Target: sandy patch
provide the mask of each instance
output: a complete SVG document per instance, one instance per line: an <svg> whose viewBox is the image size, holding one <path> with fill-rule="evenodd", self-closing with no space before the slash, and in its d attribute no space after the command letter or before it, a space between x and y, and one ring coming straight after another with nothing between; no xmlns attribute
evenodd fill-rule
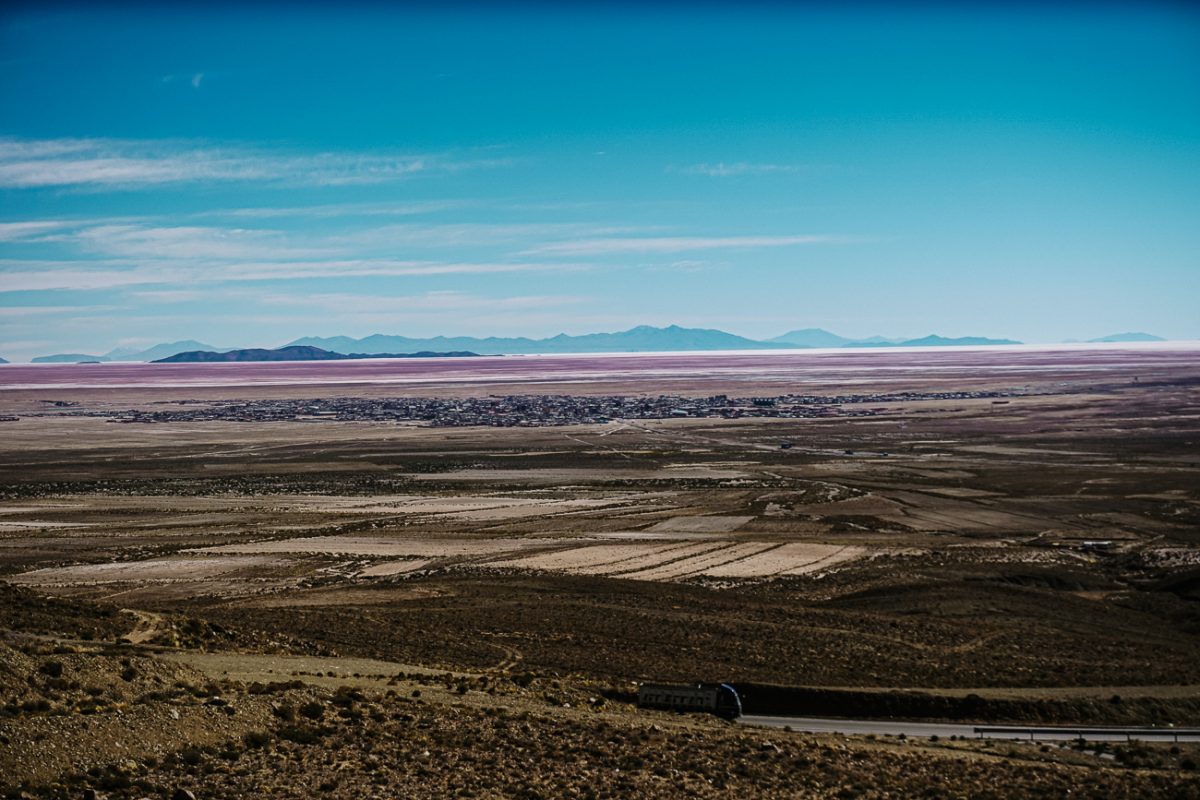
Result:
<svg viewBox="0 0 1200 800"><path fill-rule="evenodd" d="M77 506L64 504L46 504L35 506L0 506L0 515L21 514L44 512L50 509L75 508Z"/></svg>
<svg viewBox="0 0 1200 800"><path fill-rule="evenodd" d="M203 580L250 568L259 569L277 566L284 563L278 559L249 556L240 557L200 556L175 556L167 558L151 559L143 561L94 564L36 570L11 577L9 581L29 585L99 584L124 582L157 583Z"/></svg>
<svg viewBox="0 0 1200 800"><path fill-rule="evenodd" d="M986 445L957 446L955 450L963 452L1000 455L1061 456L1081 456L1096 457L1098 453L1082 451L1018 447L1006 445Z"/></svg>
<svg viewBox="0 0 1200 800"><path fill-rule="evenodd" d="M996 497L1005 496L1000 493L989 491L964 487L932 487L928 488L921 488L920 490L932 494L949 497L960 498L969 498Z"/></svg>
<svg viewBox="0 0 1200 800"><path fill-rule="evenodd" d="M904 515L905 506L889 498L874 494L864 495L830 503L815 503L798 507L796 511L809 515L844 515L867 516Z"/></svg>
<svg viewBox="0 0 1200 800"><path fill-rule="evenodd" d="M22 521L0 521L0 532L7 531L22 531L52 528L68 528L87 527L88 523L55 522L51 521L28 520Z"/></svg>
<svg viewBox="0 0 1200 800"><path fill-rule="evenodd" d="M416 560L401 560L378 563L364 569L357 574L361 577L382 577L409 573L427 566L432 561L421 559Z"/></svg>
<svg viewBox="0 0 1200 800"><path fill-rule="evenodd" d="M455 512L447 515L457 520L494 521L544 516L554 516L585 511L592 511L614 505L606 501L586 500L530 500L492 508ZM623 504L615 504L619 507Z"/></svg>
<svg viewBox="0 0 1200 800"><path fill-rule="evenodd" d="M728 533L753 520L754 516L688 516L684 517L675 517L656 524L646 530L657 533L691 532L696 533Z"/></svg>
<svg viewBox="0 0 1200 800"><path fill-rule="evenodd" d="M449 539L407 539L354 536L327 536L323 537L304 537L275 541L244 543L203 548L196 552L225 553L318 554L426 558L430 559L486 556L558 544L581 543L581 539L553 540L529 538Z"/></svg>
<svg viewBox="0 0 1200 800"><path fill-rule="evenodd" d="M358 589L337 586L333 587L295 592L253 600L247 603L248 607L265 608L319 607L351 606L374 606L441 596L440 592L419 587L396 587L383 590L377 589Z"/></svg>
<svg viewBox="0 0 1200 800"><path fill-rule="evenodd" d="M739 470L712 468L701 466L689 466L676 468L648 470L624 469L601 470L593 469L467 469L440 473L411 475L415 480L430 481L470 481L503 483L570 484L594 483L618 480L647 480L726 479L745 478L749 474Z"/></svg>

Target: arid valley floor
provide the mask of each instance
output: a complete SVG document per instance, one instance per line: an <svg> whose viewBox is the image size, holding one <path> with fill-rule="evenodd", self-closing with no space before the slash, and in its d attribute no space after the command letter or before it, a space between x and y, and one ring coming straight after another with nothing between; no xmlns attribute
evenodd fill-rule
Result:
<svg viewBox="0 0 1200 800"><path fill-rule="evenodd" d="M635 708L638 681L729 681L754 713L992 722L1194 726L1200 723L1200 352L1180 348L1038 354L856 353L831 366L817 356L717 368L709 379L699 356L683 370L637 369L634 357L538 376L536 360L476 384L463 377L404 380L145 383L85 379L88 367L0 368L0 451L0 790L13 797L229 797L1200 797L1200 744L1091 745L802 734ZM879 396L802 418L666 418L509 427L334 419L114 421L130 410L175 410L257 399L544 396Z"/></svg>

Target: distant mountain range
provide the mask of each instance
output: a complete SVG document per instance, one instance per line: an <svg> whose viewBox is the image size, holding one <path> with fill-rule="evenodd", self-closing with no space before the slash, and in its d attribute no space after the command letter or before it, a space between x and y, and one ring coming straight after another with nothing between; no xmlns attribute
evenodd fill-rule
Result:
<svg viewBox="0 0 1200 800"><path fill-rule="evenodd" d="M936 335L930 335L917 339L912 339L897 341L875 341L865 340L847 343L844 347L921 347L1010 345L1023 344L1019 341L1007 339L995 339L983 337L967 337L949 338Z"/></svg>
<svg viewBox="0 0 1200 800"><path fill-rule="evenodd" d="M31 359L31 363L68 363L91 362L107 362L109 359L103 356L83 354L77 354L67 353L36 357Z"/></svg>
<svg viewBox="0 0 1200 800"><path fill-rule="evenodd" d="M462 348L485 354L537 354L560 353L696 351L770 349L860 347L983 345L1021 344L1015 340L972 337L952 339L932 335L921 339L900 340L875 336L864 339L849 339L822 329L806 329L793 331L767 341L749 339L718 330L686 328L674 325L664 328L641 326L620 332L571 336L564 334L545 339L512 338L439 337L423 339L378 334L360 339L345 337L305 337L289 344L315 346L340 351L376 352L410 350L416 348Z"/></svg>
<svg viewBox="0 0 1200 800"><path fill-rule="evenodd" d="M663 328L640 326L622 332L589 334L577 336L562 334L546 339L453 337L415 338L377 334L360 339L345 337L307 337L295 340L289 345L308 345L344 352L376 353L421 350L469 350L486 355L519 354L691 351L786 348L785 344L758 341L711 329L688 328L673 325Z"/></svg>
<svg viewBox="0 0 1200 800"><path fill-rule="evenodd" d="M775 343L781 343L795 347L810 348L835 348L844 346L855 341L863 341L850 339L819 328L809 328L790 331L767 341Z"/></svg>
<svg viewBox="0 0 1200 800"><path fill-rule="evenodd" d="M1155 342L1168 341L1162 337L1140 332L1128 332L1115 334L1089 340L1089 343L1111 343L1134 342Z"/></svg>
<svg viewBox="0 0 1200 800"><path fill-rule="evenodd" d="M983 337L971 337L949 338L936 335L931 335L917 339L898 339L875 336L859 339L850 339L819 328L808 328L789 332L768 341L775 343L783 343L794 347L813 348L870 347L919 347L942 346L976 346L1021 344L1021 342L1008 339L994 339Z"/></svg>
<svg viewBox="0 0 1200 800"><path fill-rule="evenodd" d="M154 361L183 352L195 350L216 350L213 346L193 340L184 340L171 343L162 343L143 350L128 348L116 348L103 355L95 355L72 353L34 357L31 361L35 363L122 362L137 362Z"/></svg>
<svg viewBox="0 0 1200 800"><path fill-rule="evenodd" d="M152 363L195 363L242 362L320 361L396 358L471 357L479 354L465 351L445 352L435 352L425 351L413 353L395 354L388 353L378 354L344 354L309 346L287 346L277 349L250 348L222 352L208 351L193 351L180 353L158 360Z"/></svg>
<svg viewBox="0 0 1200 800"><path fill-rule="evenodd" d="M811 348L920 347L1009 345L1022 343L1011 339L972 336L952 338L935 335L914 339L892 338L877 336L856 339L841 336L820 328L797 329L764 341L739 336L715 329L689 328L673 325L665 327L641 326L618 332L577 335L562 334L544 339L497 337L480 338L467 336L422 338L377 334L358 339L345 336L299 338L284 347L310 347L331 353L340 358L373 356L382 357L401 357L414 354L479 354L483 355L748 350ZM35 357L33 363L72 363L90 361L163 361L179 354L244 352L224 351L193 339L161 344L142 350L119 348L102 355L71 353ZM1128 332L1092 339L1092 343L1154 342L1166 340L1148 333ZM207 359L213 361L240 359L229 357ZM262 349L254 352L278 352Z"/></svg>
<svg viewBox="0 0 1200 800"><path fill-rule="evenodd" d="M113 361L153 361L168 357L179 353L193 351L211 351L220 349L211 345L194 340L183 340L170 343L162 343L143 350L139 350L127 348L118 348L106 353L106 359Z"/></svg>

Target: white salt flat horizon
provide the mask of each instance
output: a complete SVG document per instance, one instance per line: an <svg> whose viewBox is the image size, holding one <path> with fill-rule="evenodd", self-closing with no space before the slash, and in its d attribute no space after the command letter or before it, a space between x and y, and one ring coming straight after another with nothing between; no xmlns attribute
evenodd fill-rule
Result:
<svg viewBox="0 0 1200 800"><path fill-rule="evenodd" d="M464 362L493 361L498 359L627 358L659 356L675 357L796 355L964 352L1028 352L1142 350L1146 351L1177 350L1200 350L1200 338L1147 342L1084 342L1028 343L993 345L870 346L817 348L768 348L705 350L619 351L482 354L474 356L428 356L393 358L341 359L322 361L233 361L160 363L131 361L34 363L30 362L8 362L0 367L32 367L48 369L71 367L97 367L184 366L233 367L251 364L344 364L350 362L402 363L407 362Z"/></svg>

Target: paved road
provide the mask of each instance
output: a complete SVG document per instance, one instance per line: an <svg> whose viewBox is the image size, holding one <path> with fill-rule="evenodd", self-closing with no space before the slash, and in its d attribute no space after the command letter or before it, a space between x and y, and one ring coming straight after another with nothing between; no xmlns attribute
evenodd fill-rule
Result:
<svg viewBox="0 0 1200 800"><path fill-rule="evenodd" d="M762 716L746 715L739 719L740 723L753 726L782 728L789 727L793 730L816 733L839 733L859 735L905 735L909 737L929 737L935 735L946 738L954 735L971 738L977 737L974 724L933 723L819 718ZM1093 741L1126 741L1127 735L1119 729L1079 727L1075 728L1043 727L1021 728L1017 726L990 726L981 722L981 727L1010 727L1014 730L989 733L987 738L1008 739L1031 739L1030 731L1036 740L1075 740L1082 733L1086 739ZM1168 729L1148 730L1134 728L1133 738L1155 741L1174 741L1177 736ZM1178 735L1178 741L1200 742L1200 732L1191 727L1187 733Z"/></svg>

